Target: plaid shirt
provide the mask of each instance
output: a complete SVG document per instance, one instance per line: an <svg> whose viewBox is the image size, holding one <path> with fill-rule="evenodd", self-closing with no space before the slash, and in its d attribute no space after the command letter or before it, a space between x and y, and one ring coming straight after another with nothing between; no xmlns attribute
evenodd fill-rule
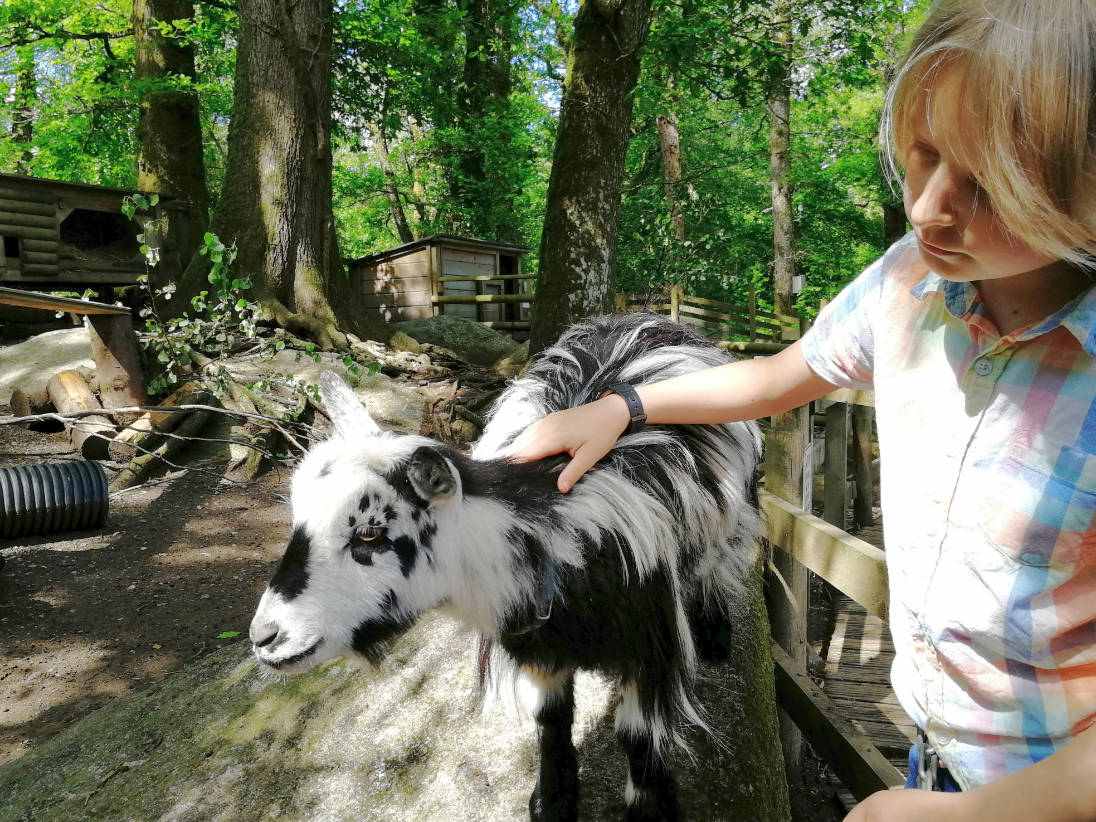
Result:
<svg viewBox="0 0 1096 822"><path fill-rule="evenodd" d="M890 593L891 629L896 650L891 681L901 705L927 734L961 785L967 789L1007 775L1047 756L1096 721L1096 288L1091 288L1042 322L1002 337L987 317L974 285L948 282L928 270L911 234L896 244L824 310L802 344L807 363L820 376L842 387L874 388L881 453L882 502Z"/></svg>

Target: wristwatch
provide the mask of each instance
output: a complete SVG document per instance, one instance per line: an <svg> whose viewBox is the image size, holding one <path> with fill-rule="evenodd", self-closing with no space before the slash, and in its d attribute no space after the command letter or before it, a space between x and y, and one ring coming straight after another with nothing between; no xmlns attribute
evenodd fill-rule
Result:
<svg viewBox="0 0 1096 822"><path fill-rule="evenodd" d="M622 397L626 403L630 417L629 425L625 432L629 434L635 433L643 428L647 418L641 401L634 387L627 383L619 383L610 386L602 396L613 393Z"/></svg>

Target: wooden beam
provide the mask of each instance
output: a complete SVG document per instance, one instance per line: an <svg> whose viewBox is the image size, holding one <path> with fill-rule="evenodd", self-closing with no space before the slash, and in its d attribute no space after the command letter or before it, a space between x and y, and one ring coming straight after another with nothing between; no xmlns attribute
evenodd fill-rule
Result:
<svg viewBox="0 0 1096 822"><path fill-rule="evenodd" d="M56 214L56 206L53 202L47 203L33 202L21 199L13 199L0 197L0 211L16 211L43 216L52 216Z"/></svg>
<svg viewBox="0 0 1096 822"><path fill-rule="evenodd" d="M536 278L532 276L526 275L469 275L465 276L451 275L440 277L440 282L471 281L507 281L526 280L530 281Z"/></svg>
<svg viewBox="0 0 1096 822"><path fill-rule="evenodd" d="M463 304L486 303L535 303L535 296L531 294L502 294L500 295L473 295L459 296L455 295L431 296L431 302L439 304Z"/></svg>
<svg viewBox="0 0 1096 822"><path fill-rule="evenodd" d="M768 538L773 544L855 600L869 612L883 618L887 615L888 587L884 551L833 526L768 492L761 492L761 503L768 527Z"/></svg>
<svg viewBox="0 0 1096 822"><path fill-rule="evenodd" d="M0 210L0 223L16 226L25 226L52 229L55 229L57 225L56 215L45 216L23 211L14 211Z"/></svg>
<svg viewBox="0 0 1096 822"><path fill-rule="evenodd" d="M834 770L843 783L858 800L863 800L870 794L904 784L905 778L860 730L844 716L831 699L803 671L799 671L791 658L774 642L772 649L775 666L777 696L781 707L796 724L817 754Z"/></svg>
<svg viewBox="0 0 1096 822"><path fill-rule="evenodd" d="M90 315L122 315L129 316L129 310L121 307L65 297L61 297L29 291L0 287L0 304L4 304L48 310Z"/></svg>
<svg viewBox="0 0 1096 822"><path fill-rule="evenodd" d="M874 407L874 392L870 390L861 390L841 388L827 394L821 398L821 403L835 402Z"/></svg>

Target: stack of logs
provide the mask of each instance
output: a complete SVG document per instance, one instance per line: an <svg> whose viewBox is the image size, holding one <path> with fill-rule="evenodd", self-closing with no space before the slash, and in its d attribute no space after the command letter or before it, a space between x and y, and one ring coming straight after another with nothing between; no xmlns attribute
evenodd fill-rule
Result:
<svg viewBox="0 0 1096 822"><path fill-rule="evenodd" d="M15 389L10 400L14 416L28 416L48 413L52 410L67 418L64 423L73 447L89 460L110 460L125 465L110 483L112 490L134 486L144 480L160 461L169 460L206 425L211 412L210 408L197 408L185 412L179 407L192 405L215 406L218 400L196 383L187 383L159 404L157 411L135 412L118 412L104 408L80 372L69 370L56 374L43 386L30 389Z"/></svg>

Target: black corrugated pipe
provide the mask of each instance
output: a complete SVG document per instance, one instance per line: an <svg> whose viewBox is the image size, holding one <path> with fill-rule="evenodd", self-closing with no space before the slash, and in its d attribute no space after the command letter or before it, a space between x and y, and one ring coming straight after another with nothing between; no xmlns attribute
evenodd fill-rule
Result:
<svg viewBox="0 0 1096 822"><path fill-rule="evenodd" d="M108 508L108 487L105 472L99 464L91 461L62 462L0 468L0 538L6 538L73 530L83 530L98 527L105 521Z"/></svg>

